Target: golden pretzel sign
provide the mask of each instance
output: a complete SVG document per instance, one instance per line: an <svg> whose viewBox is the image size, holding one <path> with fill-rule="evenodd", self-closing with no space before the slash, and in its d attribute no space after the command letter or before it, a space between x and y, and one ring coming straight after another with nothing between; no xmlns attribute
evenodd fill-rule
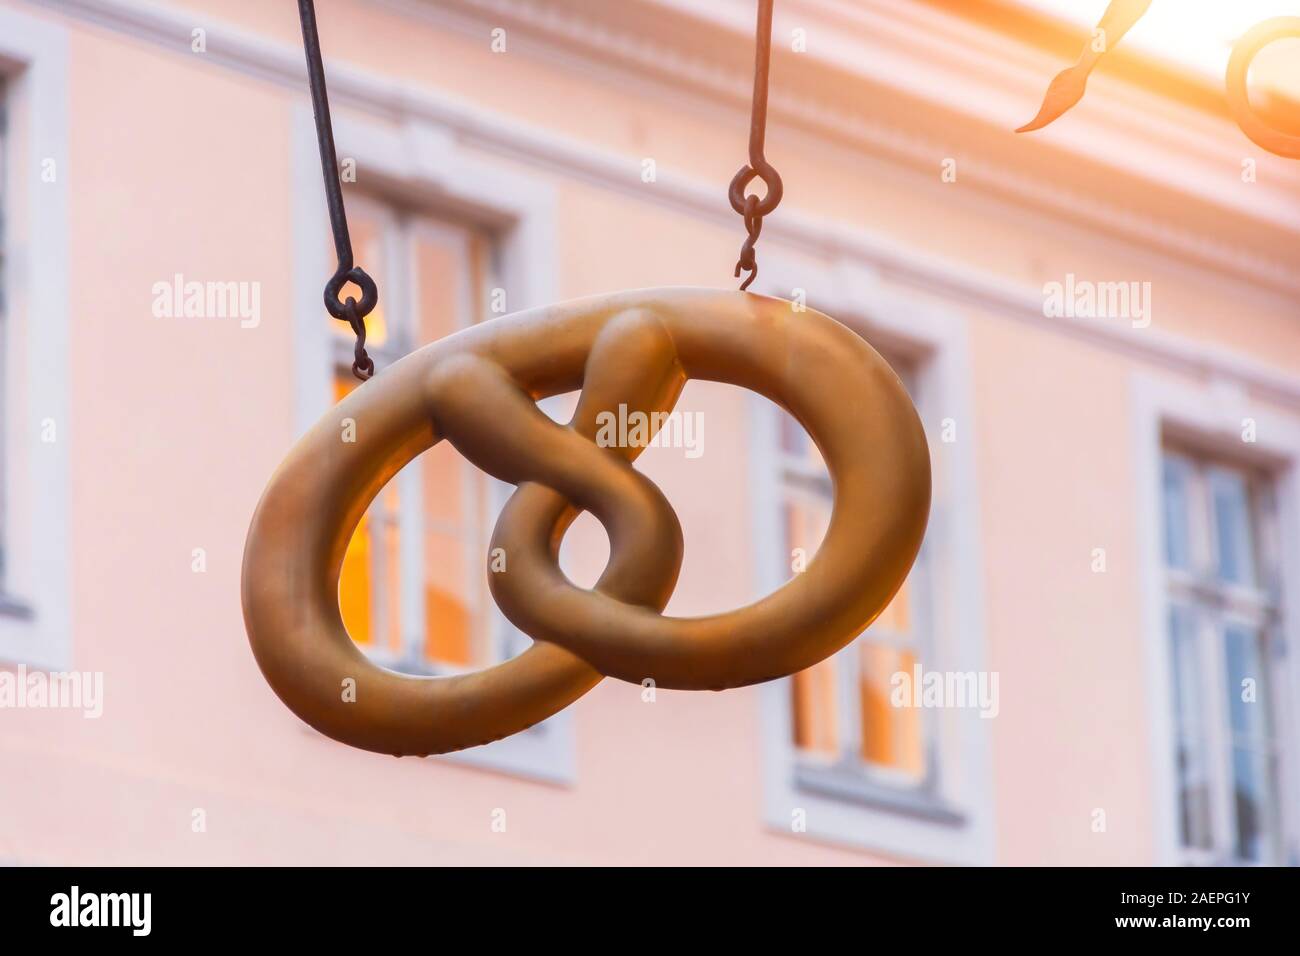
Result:
<svg viewBox="0 0 1300 956"><path fill-rule="evenodd" d="M291 709L320 732L356 747L397 755L426 755L475 746L521 731L566 707L606 676L668 688L721 690L778 678L809 667L853 640L886 606L907 576L926 529L931 489L927 444L918 416L895 372L858 335L812 309L796 313L788 302L740 292L661 288L585 299L489 321L416 351L349 395L298 442L274 476L253 517L243 567L243 602L250 643L268 683ZM757 603L713 616L678 618L661 614L676 584L684 547L679 521L661 491L631 465L641 447L603 448L594 443L599 415L624 405L657 421L671 410L687 378L726 382L761 393L789 411L816 440L834 481L833 513L822 546L805 571ZM366 508L390 477L444 437L478 468L517 487L498 520L491 547L504 549L506 570L489 573L492 593L505 615L535 640L525 653L479 672L447 677L404 676L372 664L349 637L341 620L338 585L345 548ZM585 509L601 520L610 540L610 559L594 590L575 587L558 568L559 542L575 516ZM537 399L578 389L582 392L571 423L558 425L535 406ZM355 421L355 442L340 441L342 420Z"/></svg>

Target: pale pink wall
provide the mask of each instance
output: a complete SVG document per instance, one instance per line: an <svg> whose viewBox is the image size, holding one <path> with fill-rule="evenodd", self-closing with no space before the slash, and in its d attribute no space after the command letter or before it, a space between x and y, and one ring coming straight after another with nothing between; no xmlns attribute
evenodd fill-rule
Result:
<svg viewBox="0 0 1300 956"><path fill-rule="evenodd" d="M1131 425L1126 363L1055 334L1031 331L983 315L973 324L974 361L981 373L977 423L991 669L1001 673L1001 711L995 723L995 772L1003 862L1024 865L1050 860L1133 866L1153 859L1146 726L1137 541L1129 446ZM1093 548L1106 549L1106 574L1092 571ZM1106 833L1093 833L1091 813L1099 808L1106 812Z"/></svg>
<svg viewBox="0 0 1300 956"><path fill-rule="evenodd" d="M246 646L238 597L244 529L264 483L293 437L290 116L302 96L203 59L67 19L71 43L71 290L75 668L106 672L105 717L97 722L60 712L6 712L0 725L0 755L23 782L0 794L0 856L38 863L358 862L855 863L883 858L773 833L763 825L758 692L661 693L655 707L642 704L638 688L608 680L575 706L579 772L571 788L530 783L498 772L355 752L308 732L267 689ZM1001 673L1001 717L991 722L998 861L1008 863L1141 863L1153 860L1151 780L1142 677L1128 379L1134 360L968 305L957 306L969 323L973 381L988 667ZM530 55L492 56L481 39L414 25L378 4L329 2L326 53L370 72L477 101L486 111L527 121L722 188L743 157L743 129L721 108L691 109ZM875 230L1031 288L1066 271L1122 277L1132 272L1131 252L1104 236L1052 232L1050 223L886 164L789 140L781 161L790 209ZM699 220L557 175L560 296L660 284L728 285L741 229ZM692 385L683 406L706 413L708 454L696 464L652 450L644 466L675 504L687 533L686 562L672 611L694 614L754 598L746 404L738 390ZM1230 345L1293 372L1300 367L1300 344L1287 303L1153 262L1162 329ZM262 327L151 318L150 287L176 273L262 282ZM183 5L294 48L300 39L292 5L229 1ZM1107 548L1109 574L1089 572L1092 548ZM1106 807L1109 833L1090 833L1089 813ZM207 810L208 833L191 833L190 811ZM1252 320L1224 327L1247 294ZM194 547L207 549L207 574L190 572ZM494 807L509 812L507 833L490 832Z"/></svg>

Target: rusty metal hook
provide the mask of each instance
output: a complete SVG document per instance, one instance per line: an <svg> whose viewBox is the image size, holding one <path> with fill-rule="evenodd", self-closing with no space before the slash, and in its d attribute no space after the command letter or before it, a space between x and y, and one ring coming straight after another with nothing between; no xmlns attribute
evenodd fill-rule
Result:
<svg viewBox="0 0 1300 956"><path fill-rule="evenodd" d="M767 117L772 23L774 0L759 0L756 36L755 69L749 145L749 162L740 169L730 182L728 194L731 207L743 217L748 235L742 249L734 274L738 278L742 270L750 273L739 288L745 291L757 276L757 266L754 246L761 231L763 217L775 210L783 195L783 183L778 172L765 157L765 137ZM753 194L746 195L745 190L756 177L766 185L766 194L761 198Z"/></svg>

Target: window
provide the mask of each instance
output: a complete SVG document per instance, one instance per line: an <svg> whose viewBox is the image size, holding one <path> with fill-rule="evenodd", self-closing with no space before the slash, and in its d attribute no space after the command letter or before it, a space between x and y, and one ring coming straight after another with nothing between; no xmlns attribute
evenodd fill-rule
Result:
<svg viewBox="0 0 1300 956"><path fill-rule="evenodd" d="M913 398L928 438L934 490L925 540L906 583L873 625L827 662L761 688L765 823L773 830L906 860L963 865L989 865L995 858L990 718L996 711L997 675L985 668L983 588L975 446L969 431L975 418L967 319L959 309L885 285L869 263L843 257L824 263L773 256L764 272L765 292L786 296L792 288L807 290L807 302L854 330L887 359ZM755 397L751 408L756 598L781 587L820 546L833 504L832 486L815 445L798 424L769 401ZM954 693L937 702L918 691L917 673L927 682L936 675L963 685L961 703ZM909 706L894 706L897 692L911 690ZM986 688L990 706L972 705L971 691L984 700Z"/></svg>
<svg viewBox="0 0 1300 956"><path fill-rule="evenodd" d="M443 674L476 669L508 656L523 639L495 612L484 578L492 519L507 487L480 473L444 442L412 462L382 490L361 521L346 551L340 582L340 607L349 633L371 658L390 668L418 674ZM381 371L408 352L466 326L485 313L483 297L489 283L491 238L478 230L368 202L351 201L348 208L356 258L376 279L382 292L379 305L367 320L367 348ZM341 398L359 384L351 373L353 334L347 324L332 319L335 398Z"/></svg>
<svg viewBox="0 0 1300 956"><path fill-rule="evenodd" d="M791 681L792 734L805 781L815 782L829 771L898 792L934 792L937 782L931 744L934 732L921 708L892 706L890 681L898 671L910 675L930 657L924 605L927 556L924 547L909 577L889 606L862 636L834 656L794 676ZM829 523L833 501L830 476L815 444L793 418L782 411L778 420L785 556L791 561L786 573L817 551ZM894 363L904 374L907 367Z"/></svg>
<svg viewBox="0 0 1300 956"><path fill-rule="evenodd" d="M68 191L66 187L68 112L67 27L9 10L0 10L0 379L0 664L21 663L29 667L63 669L71 665L69 490L70 405L68 363Z"/></svg>
<svg viewBox="0 0 1300 956"><path fill-rule="evenodd" d="M0 603L5 599L7 578L6 567L8 556L8 502L6 493L8 461L7 444L9 407L5 400L6 392L4 371L8 352L9 330L6 275L7 271L7 232L5 195L0 191ZM0 78L0 187L8 181L8 105L2 78Z"/></svg>
<svg viewBox="0 0 1300 956"><path fill-rule="evenodd" d="M1274 488L1269 476L1174 447L1166 449L1162 462L1163 548L1168 594L1167 628L1171 677L1179 840L1189 863L1282 863L1280 707L1272 689L1282 684L1279 549Z"/></svg>

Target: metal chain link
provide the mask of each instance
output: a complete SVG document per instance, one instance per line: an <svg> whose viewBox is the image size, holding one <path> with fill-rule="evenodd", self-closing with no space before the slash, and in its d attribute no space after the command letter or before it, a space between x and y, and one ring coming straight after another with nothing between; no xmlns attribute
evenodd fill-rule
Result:
<svg viewBox="0 0 1300 956"><path fill-rule="evenodd" d="M739 170L729 186L729 200L733 209L743 217L747 233L734 274L738 279L744 270L749 273L739 288L743 291L748 288L758 274L755 246L761 232L763 217L772 212L781 200L783 192L782 179L764 156L770 64L772 24L774 0L759 0L756 36L755 68L749 148L749 162ZM754 194L746 195L745 190L756 177L766 185L766 195L761 198Z"/></svg>
<svg viewBox="0 0 1300 956"><path fill-rule="evenodd" d="M330 315L349 324L356 336L352 372L358 379L365 381L374 374L375 366L365 349L365 317L373 311L378 301L377 284L365 271L355 265L343 197L313 0L299 0L299 10L318 142L330 219L338 263L336 270L324 287L324 304ZM350 281L362 291L360 303L352 296L340 301L341 290Z"/></svg>

